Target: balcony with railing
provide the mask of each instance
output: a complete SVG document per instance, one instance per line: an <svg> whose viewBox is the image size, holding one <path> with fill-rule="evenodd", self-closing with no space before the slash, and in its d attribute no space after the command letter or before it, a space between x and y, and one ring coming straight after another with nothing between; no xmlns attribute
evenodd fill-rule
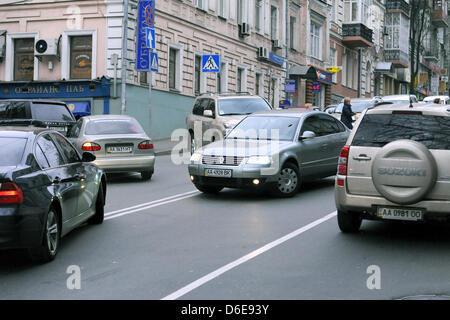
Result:
<svg viewBox="0 0 450 320"><path fill-rule="evenodd" d="M373 47L373 31L362 23L344 23L342 26L343 43L348 47L354 48L359 47Z"/></svg>
<svg viewBox="0 0 450 320"><path fill-rule="evenodd" d="M432 23L437 27L448 27L448 14L447 1L445 0L433 0L432 13Z"/></svg>
<svg viewBox="0 0 450 320"><path fill-rule="evenodd" d="M409 57L408 53L403 51L399 49L385 49L384 53L385 61L388 62L392 62L393 66L397 68L408 68L409 64Z"/></svg>
<svg viewBox="0 0 450 320"><path fill-rule="evenodd" d="M399 12L404 14L409 17L410 11L410 5L404 0L386 0L386 11L389 13L395 13Z"/></svg>

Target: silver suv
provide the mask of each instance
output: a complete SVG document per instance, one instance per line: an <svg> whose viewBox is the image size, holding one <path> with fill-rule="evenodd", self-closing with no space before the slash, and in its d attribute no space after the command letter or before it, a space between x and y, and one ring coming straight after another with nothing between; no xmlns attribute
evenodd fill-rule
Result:
<svg viewBox="0 0 450 320"><path fill-rule="evenodd" d="M186 119L186 124L190 134L191 146L191 153L203 145L203 141L212 142L223 139L227 132L234 128L234 126L249 114L256 112L270 110L274 108L262 97L248 93L234 93L212 94L211 93L201 95L195 99L192 110Z"/></svg>
<svg viewBox="0 0 450 320"><path fill-rule="evenodd" d="M447 221L450 217L450 107L443 105L425 104L391 104L380 106L366 110L356 124L340 154L335 191L335 199L338 212L338 224L342 232L355 232L359 230L362 219L417 221L438 220Z"/></svg>

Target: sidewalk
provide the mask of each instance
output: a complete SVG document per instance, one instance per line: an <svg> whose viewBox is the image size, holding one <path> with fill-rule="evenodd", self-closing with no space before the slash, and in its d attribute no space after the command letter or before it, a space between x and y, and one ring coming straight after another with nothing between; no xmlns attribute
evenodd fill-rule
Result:
<svg viewBox="0 0 450 320"><path fill-rule="evenodd" d="M155 154L156 156L169 155L171 154L173 147L179 143L179 141L173 141L172 142L170 138L167 138L163 139L158 139L152 140L154 147Z"/></svg>

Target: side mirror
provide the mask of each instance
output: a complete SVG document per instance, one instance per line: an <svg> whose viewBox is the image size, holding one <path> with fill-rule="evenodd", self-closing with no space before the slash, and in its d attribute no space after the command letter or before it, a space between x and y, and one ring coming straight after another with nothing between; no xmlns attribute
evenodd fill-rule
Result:
<svg viewBox="0 0 450 320"><path fill-rule="evenodd" d="M212 110L204 110L203 115L203 116L213 118L213 114Z"/></svg>
<svg viewBox="0 0 450 320"><path fill-rule="evenodd" d="M83 152L82 157L82 162L92 162L96 160L96 156L93 154L89 152Z"/></svg>
<svg viewBox="0 0 450 320"><path fill-rule="evenodd" d="M302 136L299 137L299 140L302 141L308 139L310 139L316 137L316 134L314 132L310 131L305 131Z"/></svg>

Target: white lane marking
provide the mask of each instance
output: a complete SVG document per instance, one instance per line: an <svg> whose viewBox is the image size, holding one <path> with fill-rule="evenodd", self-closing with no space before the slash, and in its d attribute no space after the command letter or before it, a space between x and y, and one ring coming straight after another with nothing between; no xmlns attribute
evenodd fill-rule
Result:
<svg viewBox="0 0 450 320"><path fill-rule="evenodd" d="M197 189L192 191L187 192L179 194L178 194L164 198L145 203L144 203L130 207L125 208L110 212L106 213L104 217L108 216L118 214L116 213L126 212L137 208L146 206L161 202L162 202L175 198L191 194L198 193Z"/></svg>
<svg viewBox="0 0 450 320"><path fill-rule="evenodd" d="M250 260L275 247L307 231L323 223L336 216L337 212L335 211L311 223L288 234L240 258L212 272L197 280L174 292L161 299L162 300L174 300L184 295L230 270Z"/></svg>
<svg viewBox="0 0 450 320"><path fill-rule="evenodd" d="M112 212L108 213L108 216L103 220L108 220L120 217L126 215L145 210L155 207L168 204L174 202L196 196L200 192L198 191L187 192L183 197L183 194L178 195L169 197L144 204Z"/></svg>

